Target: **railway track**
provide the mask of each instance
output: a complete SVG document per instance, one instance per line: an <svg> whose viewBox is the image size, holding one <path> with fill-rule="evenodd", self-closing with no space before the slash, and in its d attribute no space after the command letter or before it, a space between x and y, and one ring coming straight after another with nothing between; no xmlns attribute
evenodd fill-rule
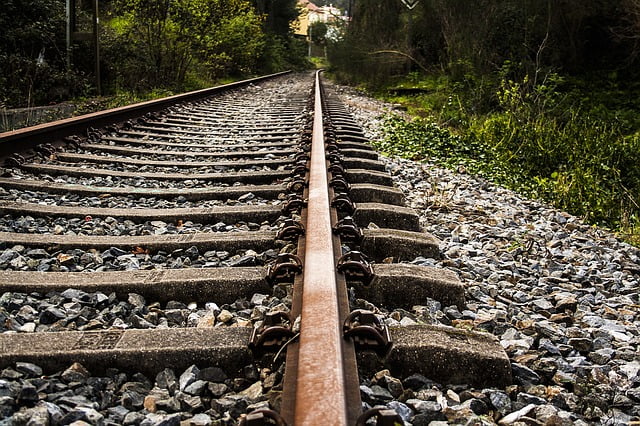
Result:
<svg viewBox="0 0 640 426"><path fill-rule="evenodd" d="M444 306L464 307L464 291L455 273L409 263L417 257L439 257L438 239L420 230L417 214L403 205L403 198L336 94L324 88L318 76L277 76L135 107L0 135L0 151L6 155L0 202L0 314L4 333L0 334L0 410L3 417L47 416L53 425L72 419L95 423L232 424L238 421L247 424L345 425L410 421L390 405L374 407L377 398L361 393L361 382L372 377L392 400L407 399L392 377L404 377L407 390L428 389L430 381L502 388L511 383L510 361L494 337L453 327L414 324L388 328L381 309L405 309L435 301ZM92 376L112 380L99 391L86 391Z"/></svg>

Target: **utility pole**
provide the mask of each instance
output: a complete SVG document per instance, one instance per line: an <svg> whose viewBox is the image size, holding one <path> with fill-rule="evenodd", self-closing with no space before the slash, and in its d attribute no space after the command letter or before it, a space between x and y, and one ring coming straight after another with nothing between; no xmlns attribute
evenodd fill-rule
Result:
<svg viewBox="0 0 640 426"><path fill-rule="evenodd" d="M94 52L94 71L96 91L99 97L101 93L100 57L99 40L99 13L98 0L92 0L92 32L78 32L77 29L76 0L66 0L66 17L67 21L66 32L67 68L71 71L73 64L73 45L75 41L91 41Z"/></svg>
<svg viewBox="0 0 640 426"><path fill-rule="evenodd" d="M71 71L72 61L72 50L73 36L77 29L76 20L76 4L75 0L66 0L66 51L67 55L66 57L67 69Z"/></svg>
<svg viewBox="0 0 640 426"><path fill-rule="evenodd" d="M311 22L308 22L308 58L311 59L312 53L312 42L313 44L312 37L312 29Z"/></svg>
<svg viewBox="0 0 640 426"><path fill-rule="evenodd" d="M96 83L96 87L97 95L100 96L101 94L101 84L100 61L99 34L99 13L98 0L93 0L93 41L95 57L94 66L94 71Z"/></svg>

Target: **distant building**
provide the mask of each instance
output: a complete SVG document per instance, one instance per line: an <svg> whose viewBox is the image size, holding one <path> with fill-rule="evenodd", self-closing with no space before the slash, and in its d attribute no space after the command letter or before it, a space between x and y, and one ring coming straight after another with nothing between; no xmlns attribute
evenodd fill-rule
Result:
<svg viewBox="0 0 640 426"><path fill-rule="evenodd" d="M344 19L341 10L332 5L320 7L308 0L298 0L298 8L300 12L297 23L295 27L295 34L303 36L308 36L308 31L309 25L318 22L326 23L328 24L334 22L339 19Z"/></svg>

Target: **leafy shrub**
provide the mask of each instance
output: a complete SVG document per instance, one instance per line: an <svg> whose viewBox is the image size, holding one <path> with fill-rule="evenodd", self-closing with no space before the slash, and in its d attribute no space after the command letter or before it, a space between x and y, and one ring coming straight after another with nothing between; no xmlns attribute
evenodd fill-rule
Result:
<svg viewBox="0 0 640 426"><path fill-rule="evenodd" d="M378 148L386 153L416 160L431 158L450 168L464 167L467 171L485 176L495 182L532 196L540 197L569 212L585 217L588 221L620 229L638 227L640 219L640 132L627 136L623 135L623 125L602 116L597 109L590 111L571 107L561 114L555 114L557 93L552 87L534 88L537 92L522 87L522 83L503 82L499 98L505 110L487 115L467 115L469 125L457 127L458 133L436 124L434 118L406 121L393 115L385 120L385 138L377 143ZM458 108L459 113L469 113L463 108Z"/></svg>

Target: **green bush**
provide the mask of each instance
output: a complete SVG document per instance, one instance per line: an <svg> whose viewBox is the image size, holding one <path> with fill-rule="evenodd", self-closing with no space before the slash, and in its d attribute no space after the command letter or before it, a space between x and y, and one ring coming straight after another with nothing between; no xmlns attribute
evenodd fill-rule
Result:
<svg viewBox="0 0 640 426"><path fill-rule="evenodd" d="M386 153L416 160L431 158L448 167L455 168L462 166L469 172L478 174L525 194L541 198L588 221L618 229L631 229L640 225L640 132L624 136L629 123L613 119L611 113L603 114L602 108L582 109L561 97L553 79L547 79L544 87L530 85L526 79L518 83L502 79L497 94L502 110L487 114L472 114L461 104L453 108L462 119L457 119L455 131L436 122L450 122L450 112L445 104L433 110L433 104L425 103L432 117L407 121L395 116L387 118L385 122L385 138L377 143L377 147ZM435 98L441 103L441 95L419 95L423 98Z"/></svg>

